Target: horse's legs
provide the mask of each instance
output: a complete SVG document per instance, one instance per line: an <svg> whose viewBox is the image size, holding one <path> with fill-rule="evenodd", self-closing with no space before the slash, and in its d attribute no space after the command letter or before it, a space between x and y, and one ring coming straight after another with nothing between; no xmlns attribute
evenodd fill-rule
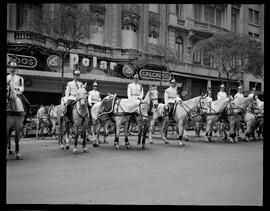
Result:
<svg viewBox="0 0 270 211"><path fill-rule="evenodd" d="M108 142L107 141L107 137L109 133L109 123L105 122L104 125L104 141L103 141L106 145Z"/></svg>
<svg viewBox="0 0 270 211"><path fill-rule="evenodd" d="M163 117L160 123L160 127L161 137L165 144L169 144L169 143L166 137L167 136L168 124L168 119L167 117Z"/></svg>
<svg viewBox="0 0 270 211"><path fill-rule="evenodd" d="M79 134L79 128L76 126L74 126L74 134L75 132L74 139L74 146L73 153L77 153L78 152L77 149L77 145Z"/></svg>
<svg viewBox="0 0 270 211"><path fill-rule="evenodd" d="M101 127L101 123L100 121L96 121L95 125L94 123L92 129L94 130L92 130L93 132L95 137L93 145L95 147L99 147L99 135Z"/></svg>
<svg viewBox="0 0 270 211"><path fill-rule="evenodd" d="M236 125L236 118L238 118L234 116L230 116L229 119L229 128L230 132L229 139L231 143L236 143L236 138L235 140L236 135L235 131Z"/></svg>
<svg viewBox="0 0 270 211"><path fill-rule="evenodd" d="M40 121L37 117L36 133L36 138L39 139L39 131L40 125Z"/></svg>
<svg viewBox="0 0 270 211"><path fill-rule="evenodd" d="M17 128L15 131L15 151L16 159L20 160L23 159L22 156L19 151L19 141L20 133L22 128Z"/></svg>
<svg viewBox="0 0 270 211"><path fill-rule="evenodd" d="M114 144L116 148L116 149L120 149L119 143L119 139L121 126L121 119L117 118L116 117L115 123L116 121L116 128L115 137Z"/></svg>
<svg viewBox="0 0 270 211"><path fill-rule="evenodd" d="M146 121L148 122L144 125L143 130L142 146L142 150L143 148L144 150L145 146L146 135L150 125L149 121Z"/></svg>
<svg viewBox="0 0 270 211"><path fill-rule="evenodd" d="M152 135L154 132L156 119L154 118L153 118L150 123L149 132L149 140L150 144L153 144L152 137Z"/></svg>
<svg viewBox="0 0 270 211"><path fill-rule="evenodd" d="M214 123L213 119L209 117L206 122L206 132L205 137L206 137L205 141L207 142L211 142L212 130L213 125Z"/></svg>
<svg viewBox="0 0 270 211"><path fill-rule="evenodd" d="M127 121L124 125L124 131L125 141L125 145L127 149L131 149L129 148L131 147L128 139L128 135L129 121Z"/></svg>
<svg viewBox="0 0 270 211"><path fill-rule="evenodd" d="M86 144L86 128L83 128L81 133L82 143L82 147L84 152L89 152L87 147Z"/></svg>
<svg viewBox="0 0 270 211"><path fill-rule="evenodd" d="M184 129L183 120L180 120L178 123L179 138L179 146L184 146L184 143L182 142L183 132L184 134Z"/></svg>

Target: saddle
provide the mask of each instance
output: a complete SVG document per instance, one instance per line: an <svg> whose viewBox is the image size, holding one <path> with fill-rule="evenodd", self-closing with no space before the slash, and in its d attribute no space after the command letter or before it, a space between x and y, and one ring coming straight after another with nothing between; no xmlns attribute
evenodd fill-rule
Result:
<svg viewBox="0 0 270 211"><path fill-rule="evenodd" d="M109 95L104 98L101 103L99 110L99 116L101 116L105 114L109 114L112 113L115 102L116 96L116 94L112 95Z"/></svg>

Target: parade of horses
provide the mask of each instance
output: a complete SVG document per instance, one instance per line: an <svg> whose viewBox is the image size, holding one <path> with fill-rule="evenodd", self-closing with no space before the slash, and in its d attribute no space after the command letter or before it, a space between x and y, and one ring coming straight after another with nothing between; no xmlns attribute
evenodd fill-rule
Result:
<svg viewBox="0 0 270 211"><path fill-rule="evenodd" d="M123 149L122 142L127 150L132 147L129 141L131 134L131 127L136 128L137 134L137 149L145 149L147 144L154 144L152 137L156 127L159 127L160 138L166 145L170 142L166 139L169 135L168 131L171 124L175 128L178 138L177 140L179 147L185 147L188 143L189 139L186 134L189 126L193 122L196 126L194 133L199 137L201 126L205 131L204 143L213 142L212 136L213 132L219 132L221 141L235 143L242 141L248 142L263 138L264 110L264 102L260 100L256 94L256 90L254 88L249 95L244 97L241 84L238 89L238 93L235 96L227 95L224 89L224 84L220 84L220 92L218 93L217 100L212 101L211 94L211 90L209 90L199 96L186 100L182 100L178 94L176 81L172 79L168 88L163 93L159 93L157 85L149 85L149 90L144 90L140 84L138 74L134 74L134 82L129 84L127 88L127 98L119 98L117 94L117 90L113 90L101 100L100 94L97 90L97 82L93 82L93 90L88 92L86 90L87 83L83 84L80 80L80 69L74 69L73 74L74 80L67 83L65 94L61 100L61 104L57 105L48 105L40 107L34 115L36 127L36 132L35 137L38 139L44 137L43 131L45 127L50 127L50 136L53 136L59 145L59 150L69 150L73 142L72 152L75 154L83 152L89 152L87 145L90 141L94 147L99 147L101 142L99 139L101 135L101 129L103 128L104 143L108 142L106 139L110 132L114 134L114 146L116 150ZM19 144L22 130L28 124L26 120L29 115L31 99L26 99L23 95L23 78L14 72L7 77L7 161L14 152L17 160L23 158L19 148ZM11 146L11 134L15 130L15 153ZM10 62L11 71L16 69L16 62ZM239 133L240 129L245 135L245 139L240 138ZM164 95L164 103L157 100ZM82 151L78 146L78 140L82 145ZM121 133L125 134L122 141Z"/></svg>

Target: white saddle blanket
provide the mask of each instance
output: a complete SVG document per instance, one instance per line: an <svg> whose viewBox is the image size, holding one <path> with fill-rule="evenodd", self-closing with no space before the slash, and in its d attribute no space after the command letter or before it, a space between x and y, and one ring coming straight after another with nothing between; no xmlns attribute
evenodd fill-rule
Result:
<svg viewBox="0 0 270 211"><path fill-rule="evenodd" d="M136 112L140 103L140 100L134 99L123 99L120 101L120 105L118 111L119 112L126 112L131 113Z"/></svg>

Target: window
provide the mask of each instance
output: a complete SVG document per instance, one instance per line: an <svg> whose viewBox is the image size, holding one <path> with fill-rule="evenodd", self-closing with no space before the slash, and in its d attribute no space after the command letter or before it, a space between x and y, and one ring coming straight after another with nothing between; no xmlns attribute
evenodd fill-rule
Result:
<svg viewBox="0 0 270 211"><path fill-rule="evenodd" d="M211 66L211 61L210 56L208 56L204 54L203 57L203 64L209 66Z"/></svg>
<svg viewBox="0 0 270 211"><path fill-rule="evenodd" d="M149 4L149 11L151 11L157 13L158 13L158 4Z"/></svg>
<svg viewBox="0 0 270 211"><path fill-rule="evenodd" d="M181 37L177 37L176 40L176 53L178 61L183 61L183 41Z"/></svg>
<svg viewBox="0 0 270 211"><path fill-rule="evenodd" d="M220 9L216 9L216 24L217 26L221 26L221 10Z"/></svg>
<svg viewBox="0 0 270 211"><path fill-rule="evenodd" d="M194 50L193 57L193 61L194 63L201 64L201 51L200 50L196 50L195 52Z"/></svg>
<svg viewBox="0 0 270 211"><path fill-rule="evenodd" d="M249 23L251 23L259 25L259 11L254 10L250 8L249 9Z"/></svg>
<svg viewBox="0 0 270 211"><path fill-rule="evenodd" d="M231 30L235 32L238 32L239 26L238 28L239 20L239 9L233 8L232 7L231 16Z"/></svg>
<svg viewBox="0 0 270 211"><path fill-rule="evenodd" d="M182 4L176 4L176 15L178 19L183 19L183 13L182 15L183 8L182 10L183 6Z"/></svg>
<svg viewBox="0 0 270 211"><path fill-rule="evenodd" d="M136 26L130 25L124 25L122 28L122 48L131 49L137 49L137 31L135 27Z"/></svg>
<svg viewBox="0 0 270 211"><path fill-rule="evenodd" d="M214 23L215 8L214 7L206 6L205 7L204 15L205 21L205 22L214 24Z"/></svg>
<svg viewBox="0 0 270 211"><path fill-rule="evenodd" d="M195 4L194 7L194 19L198 21L201 21L202 15L202 8L201 4Z"/></svg>
<svg viewBox="0 0 270 211"><path fill-rule="evenodd" d="M262 89L262 84L258 82L249 82L249 87L251 91L253 87L256 87L256 91L261 91Z"/></svg>
<svg viewBox="0 0 270 211"><path fill-rule="evenodd" d="M26 27L27 20L28 16L28 10L26 4L17 4L16 10L17 8L16 19L16 29L18 30L25 29Z"/></svg>
<svg viewBox="0 0 270 211"><path fill-rule="evenodd" d="M258 11L254 11L254 23L258 25L259 25L259 12Z"/></svg>
<svg viewBox="0 0 270 211"><path fill-rule="evenodd" d="M249 23L252 23L253 21L253 10L249 8Z"/></svg>
<svg viewBox="0 0 270 211"><path fill-rule="evenodd" d="M259 34L254 33L254 38L259 39Z"/></svg>
<svg viewBox="0 0 270 211"><path fill-rule="evenodd" d="M151 32L153 33L150 33L148 37L149 43L158 44L158 34L155 32Z"/></svg>
<svg viewBox="0 0 270 211"><path fill-rule="evenodd" d="M248 32L248 35L251 37L253 37L253 33L252 32Z"/></svg>

